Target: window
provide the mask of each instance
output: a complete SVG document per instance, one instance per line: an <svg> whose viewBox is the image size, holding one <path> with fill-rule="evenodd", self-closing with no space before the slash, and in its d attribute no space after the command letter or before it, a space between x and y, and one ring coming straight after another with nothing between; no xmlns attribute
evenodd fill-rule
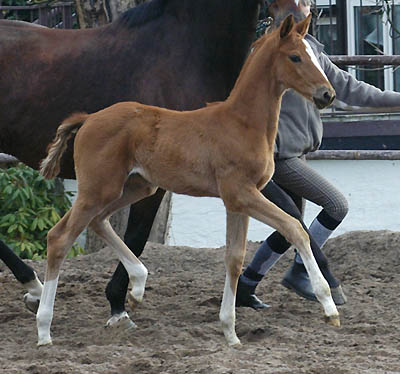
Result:
<svg viewBox="0 0 400 374"><path fill-rule="evenodd" d="M391 0L390 2L379 0L349 0L347 3L347 15L348 55L379 55L383 54L390 55L399 51L400 47L399 35L397 30L396 25L400 19L400 0ZM356 76L356 77L382 89L400 89L400 77L399 72L395 71L392 67L386 67L384 70L377 68L375 70L367 69L361 66L357 69L353 68L349 68L349 72Z"/></svg>
<svg viewBox="0 0 400 374"><path fill-rule="evenodd" d="M342 51L340 51L340 43L338 43L337 11L337 7L335 6L334 1L324 1L328 4L318 5L316 10L317 14L317 23L315 31L315 36L320 42L324 44L325 48L325 52L329 55L333 55L342 54Z"/></svg>
<svg viewBox="0 0 400 374"><path fill-rule="evenodd" d="M325 0L316 0L317 21L314 30L314 34L325 46L326 53L332 55L342 54L355 55L384 55L400 54L400 0L349 0L345 1ZM351 67L347 70L356 77L382 89L394 89L400 92L400 68L396 69L389 67L360 67Z"/></svg>

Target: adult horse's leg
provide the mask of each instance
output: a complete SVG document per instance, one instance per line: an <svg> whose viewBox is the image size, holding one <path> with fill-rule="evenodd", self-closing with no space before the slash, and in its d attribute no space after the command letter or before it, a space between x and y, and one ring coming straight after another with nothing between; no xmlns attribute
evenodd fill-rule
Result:
<svg viewBox="0 0 400 374"><path fill-rule="evenodd" d="M34 270L18 257L5 243L0 240L0 257L12 272L18 281L24 285L28 292L24 296L24 301L28 309L36 314L38 308L41 294L42 290L42 285L36 274Z"/></svg>
<svg viewBox="0 0 400 374"><path fill-rule="evenodd" d="M131 206L126 233L124 239L125 243L135 256L139 257L143 251L148 238L156 215L164 195L166 191L159 189L155 194L142 200ZM132 324L129 320L125 311L125 303L129 280L128 274L120 261L106 289L106 296L110 304L112 317L107 321L107 326L112 326L116 325L120 326L119 322L123 321L123 326L129 326Z"/></svg>
<svg viewBox="0 0 400 374"><path fill-rule="evenodd" d="M235 303L237 284L241 271L245 254L249 217L243 214L231 212L227 210L226 239L226 251L225 258L226 276L224 289L220 312L220 319L225 337L229 345L236 345L240 343L235 331Z"/></svg>
<svg viewBox="0 0 400 374"><path fill-rule="evenodd" d="M128 224L124 239L125 244L129 247L136 257L140 257L142 253L148 238L156 215L166 191L159 188L155 194L142 200L131 206L128 220Z"/></svg>

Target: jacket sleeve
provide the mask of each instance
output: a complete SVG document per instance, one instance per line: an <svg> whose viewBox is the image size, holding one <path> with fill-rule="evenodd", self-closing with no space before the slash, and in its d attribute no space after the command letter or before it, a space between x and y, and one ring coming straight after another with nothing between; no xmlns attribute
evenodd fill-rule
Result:
<svg viewBox="0 0 400 374"><path fill-rule="evenodd" d="M320 63L328 78L335 90L337 99L349 105L352 105L364 107L393 107L400 106L400 93L387 90L383 91L365 82L357 80L350 74L339 68L329 60L328 56L323 53L320 56Z"/></svg>

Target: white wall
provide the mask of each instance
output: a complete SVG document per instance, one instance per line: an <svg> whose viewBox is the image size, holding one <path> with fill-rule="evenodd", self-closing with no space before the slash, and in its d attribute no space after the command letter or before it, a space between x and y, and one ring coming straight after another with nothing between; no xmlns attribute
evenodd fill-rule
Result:
<svg viewBox="0 0 400 374"><path fill-rule="evenodd" d="M377 230L386 229L394 231L400 231L400 161L372 160L353 161L329 160L319 161L309 161L310 165L342 191L349 201L350 210L348 215L336 231L335 235L355 230ZM172 208L172 219L169 244L174 245L185 245L195 247L218 247L225 244L225 211L221 200L213 198L195 198L179 195L173 195ZM273 231L261 223L251 220L248 238L252 240L263 240ZM311 203L307 203L305 220L308 225L319 212L320 208Z"/></svg>
<svg viewBox="0 0 400 374"><path fill-rule="evenodd" d="M70 198L72 203L76 200L77 184L76 180L66 179L64 179L64 185L65 191L72 192L75 194ZM87 230L85 229L79 236L77 239L78 244L83 248L85 248L86 238L87 234Z"/></svg>
<svg viewBox="0 0 400 374"><path fill-rule="evenodd" d="M317 161L309 161L310 165L342 191L349 201L350 210L348 215L335 232L335 236L349 231L360 230L385 230L400 231L400 161L375 160L355 161L319 160ZM225 210L221 200L214 198L196 198L174 194L172 199L171 226L169 236L169 245L184 245L194 247L217 247L225 245ZM268 226L251 219L248 238L254 241L264 240L272 231ZM320 208L311 203L307 203L305 219L308 225L319 212ZM76 181L65 180L66 189L76 191ZM79 240L84 241L84 234Z"/></svg>

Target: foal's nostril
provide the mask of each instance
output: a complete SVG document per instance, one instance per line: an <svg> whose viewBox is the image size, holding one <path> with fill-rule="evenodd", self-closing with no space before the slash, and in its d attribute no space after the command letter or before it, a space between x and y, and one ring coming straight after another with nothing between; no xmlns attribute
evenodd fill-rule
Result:
<svg viewBox="0 0 400 374"><path fill-rule="evenodd" d="M328 90L328 91L325 92L323 96L325 101L327 102L327 105L330 105L333 101L335 98L335 93Z"/></svg>
<svg viewBox="0 0 400 374"><path fill-rule="evenodd" d="M332 90L330 90L325 87L320 87L322 88L318 89L314 97L314 102L317 106L320 109L324 108L332 103L335 97L335 92Z"/></svg>
<svg viewBox="0 0 400 374"><path fill-rule="evenodd" d="M331 99L331 94L327 91L326 91L323 96L326 101L329 102Z"/></svg>

